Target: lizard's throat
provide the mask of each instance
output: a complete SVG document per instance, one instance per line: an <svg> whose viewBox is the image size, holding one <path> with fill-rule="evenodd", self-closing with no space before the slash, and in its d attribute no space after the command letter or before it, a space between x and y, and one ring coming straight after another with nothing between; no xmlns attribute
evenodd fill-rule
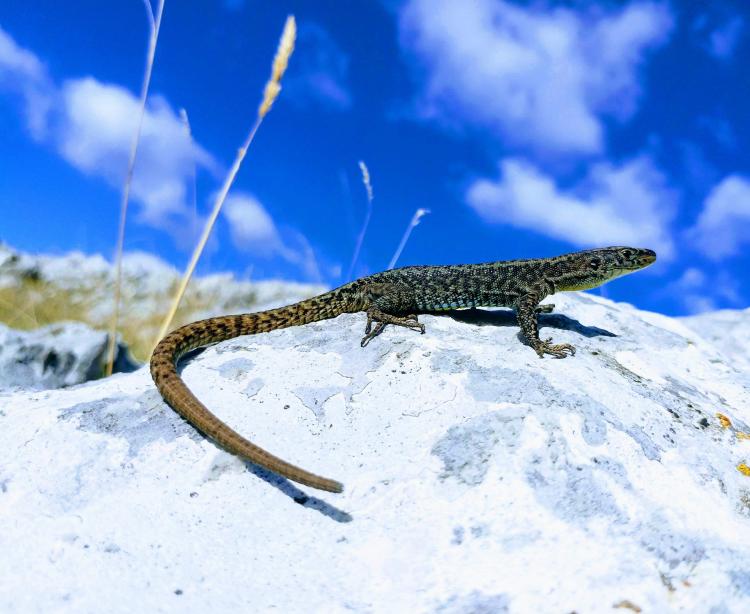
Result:
<svg viewBox="0 0 750 614"><path fill-rule="evenodd" d="M642 267L637 268L621 268L608 271L599 275L593 275L586 277L582 277L578 276L567 279L560 280L557 284L557 291L575 291L592 289L602 285L616 278L633 272Z"/></svg>
<svg viewBox="0 0 750 614"><path fill-rule="evenodd" d="M572 281L568 282L559 283L557 289L560 291L575 291L592 289L601 285L609 280L580 280Z"/></svg>

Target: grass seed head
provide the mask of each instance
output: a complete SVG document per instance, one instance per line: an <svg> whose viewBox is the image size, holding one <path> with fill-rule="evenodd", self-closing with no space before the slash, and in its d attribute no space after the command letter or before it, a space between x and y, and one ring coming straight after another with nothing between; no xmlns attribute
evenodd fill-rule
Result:
<svg viewBox="0 0 750 614"><path fill-rule="evenodd" d="M296 24L294 16L291 15L287 17L277 51L273 61L271 77L265 86L263 99L258 111L259 117L263 118L267 114L281 90L280 82L283 75L287 68L289 59L293 53L296 36Z"/></svg>

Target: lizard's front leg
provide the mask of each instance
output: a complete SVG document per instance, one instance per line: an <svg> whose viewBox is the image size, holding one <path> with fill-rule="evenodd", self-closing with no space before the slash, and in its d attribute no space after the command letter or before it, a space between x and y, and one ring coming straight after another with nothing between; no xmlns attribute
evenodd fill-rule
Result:
<svg viewBox="0 0 750 614"><path fill-rule="evenodd" d="M516 309L517 317L522 333L526 340L537 353L541 359L546 353L558 358L565 358L566 356L575 354L575 347L570 344L552 344L551 337L542 342L539 336L537 317L539 313L548 313L551 309L546 309L547 306L538 306L538 300L532 295L528 295L520 299L516 305Z"/></svg>

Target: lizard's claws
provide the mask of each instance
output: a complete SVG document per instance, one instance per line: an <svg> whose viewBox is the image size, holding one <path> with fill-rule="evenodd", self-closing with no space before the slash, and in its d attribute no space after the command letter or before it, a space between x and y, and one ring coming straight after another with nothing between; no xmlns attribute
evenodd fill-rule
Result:
<svg viewBox="0 0 750 614"><path fill-rule="evenodd" d="M365 334L360 343L361 347L365 347L371 339L380 334L387 324L391 324L405 327L419 332L425 335L425 328L424 324L419 323L417 315L411 314L404 316L399 316L383 312L378 309L373 307L367 311L367 322L365 330ZM371 328L374 321L375 327Z"/></svg>
<svg viewBox="0 0 750 614"><path fill-rule="evenodd" d="M360 344L362 348L368 344L370 340L379 335L385 327L386 323L382 322L377 322L374 328L371 331L371 321L368 321L365 331L365 335L362 339Z"/></svg>
<svg viewBox="0 0 750 614"><path fill-rule="evenodd" d="M541 359L545 354L549 354L557 358L564 358L570 355L571 356L575 355L576 350L574 346L566 343L562 344L552 344L552 338L549 338L544 341L540 341L538 345L534 348Z"/></svg>

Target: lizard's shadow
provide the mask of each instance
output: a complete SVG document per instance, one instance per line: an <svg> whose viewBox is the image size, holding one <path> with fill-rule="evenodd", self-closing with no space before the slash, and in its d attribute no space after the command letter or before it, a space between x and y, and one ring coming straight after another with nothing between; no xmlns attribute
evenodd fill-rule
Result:
<svg viewBox="0 0 750 614"><path fill-rule="evenodd" d="M473 324L480 326L490 325L495 326L518 326L515 312L511 310L499 310L468 309L464 310L452 310L439 313L450 317L456 321ZM547 327L570 330L586 337L594 337L599 336L616 337L617 335L608 330L592 326L585 326L578 321L562 314L542 314L538 315L539 329Z"/></svg>
<svg viewBox="0 0 750 614"><path fill-rule="evenodd" d="M181 377L184 369L189 363L204 352L213 345L206 345L190 350L180 357L178 361L175 366L178 373Z"/></svg>
<svg viewBox="0 0 750 614"><path fill-rule="evenodd" d="M248 471L291 498L297 503L305 507L315 510L339 523L347 523L353 520L351 515L316 497L308 495L287 479L279 475L249 461L245 461L245 465ZM190 351L181 358L177 366L178 373L180 373L190 361L203 352L210 346L204 346ZM214 442L219 448L223 448Z"/></svg>
<svg viewBox="0 0 750 614"><path fill-rule="evenodd" d="M333 506L319 498L308 495L303 491L294 485L291 481L256 464L246 461L245 464L249 472L253 474L270 485L276 488L302 506L315 510L337 522L342 523L347 523L353 520L351 515Z"/></svg>

